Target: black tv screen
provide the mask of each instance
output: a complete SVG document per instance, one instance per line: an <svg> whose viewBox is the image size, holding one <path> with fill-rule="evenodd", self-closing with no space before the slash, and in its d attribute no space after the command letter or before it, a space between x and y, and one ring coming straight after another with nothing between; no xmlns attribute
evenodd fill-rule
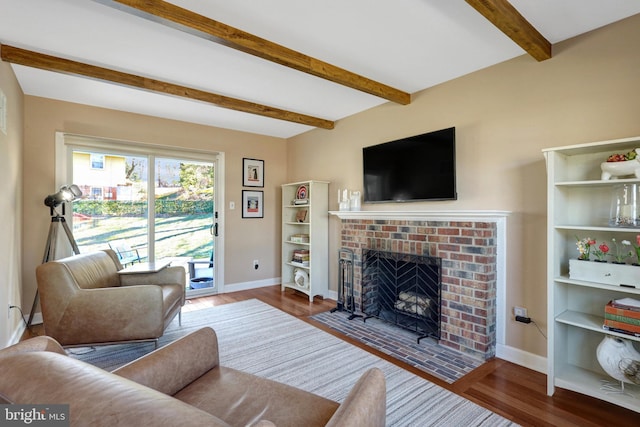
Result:
<svg viewBox="0 0 640 427"><path fill-rule="evenodd" d="M457 200L455 166L455 127L414 136L363 148L364 196L364 203L389 202L401 202L435 200Z"/></svg>

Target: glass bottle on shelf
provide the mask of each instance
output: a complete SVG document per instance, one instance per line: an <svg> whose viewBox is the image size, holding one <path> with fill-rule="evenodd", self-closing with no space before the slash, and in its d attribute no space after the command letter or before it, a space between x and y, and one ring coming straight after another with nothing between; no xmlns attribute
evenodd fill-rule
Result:
<svg viewBox="0 0 640 427"><path fill-rule="evenodd" d="M623 184L614 186L611 201L611 205L609 219L609 226L618 227L637 227L640 223L638 216L637 191L638 191L637 184Z"/></svg>

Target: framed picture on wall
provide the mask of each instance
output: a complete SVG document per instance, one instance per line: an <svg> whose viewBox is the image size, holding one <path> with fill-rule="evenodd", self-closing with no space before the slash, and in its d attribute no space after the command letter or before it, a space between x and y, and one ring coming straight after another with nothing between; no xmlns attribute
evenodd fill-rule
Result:
<svg viewBox="0 0 640 427"><path fill-rule="evenodd" d="M243 158L243 187L264 187L264 161L255 159Z"/></svg>
<svg viewBox="0 0 640 427"><path fill-rule="evenodd" d="M263 195L263 191L256 191L242 190L242 218L263 218L264 216Z"/></svg>

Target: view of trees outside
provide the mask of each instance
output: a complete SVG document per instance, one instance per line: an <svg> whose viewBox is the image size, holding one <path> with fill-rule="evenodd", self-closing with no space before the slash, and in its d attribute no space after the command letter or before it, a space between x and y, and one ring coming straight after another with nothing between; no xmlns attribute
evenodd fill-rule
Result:
<svg viewBox="0 0 640 427"><path fill-rule="evenodd" d="M104 249L114 240L124 239L145 258L149 256L147 248L149 196L147 192L148 161L146 157L126 156L79 152L74 152L73 159L74 184L78 185L83 192L82 198L73 202L73 232L81 253ZM155 258L176 257L210 258L213 248L213 241L210 229L213 223L213 204L214 172L212 163L206 163L157 158L155 162L154 191L155 213Z"/></svg>

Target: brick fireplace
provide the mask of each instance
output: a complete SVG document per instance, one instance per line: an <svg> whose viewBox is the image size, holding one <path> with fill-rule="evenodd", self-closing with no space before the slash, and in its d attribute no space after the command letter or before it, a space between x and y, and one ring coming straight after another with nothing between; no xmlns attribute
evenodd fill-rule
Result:
<svg viewBox="0 0 640 427"><path fill-rule="evenodd" d="M349 248L355 252L354 273L354 288L355 306L359 312L362 306L362 250L367 249L438 257L442 259L441 334L440 344L484 360L495 356L498 309L498 293L503 292L504 251L499 247L504 239L506 213L493 211L409 212L341 211L332 213L341 219L340 247Z"/></svg>

